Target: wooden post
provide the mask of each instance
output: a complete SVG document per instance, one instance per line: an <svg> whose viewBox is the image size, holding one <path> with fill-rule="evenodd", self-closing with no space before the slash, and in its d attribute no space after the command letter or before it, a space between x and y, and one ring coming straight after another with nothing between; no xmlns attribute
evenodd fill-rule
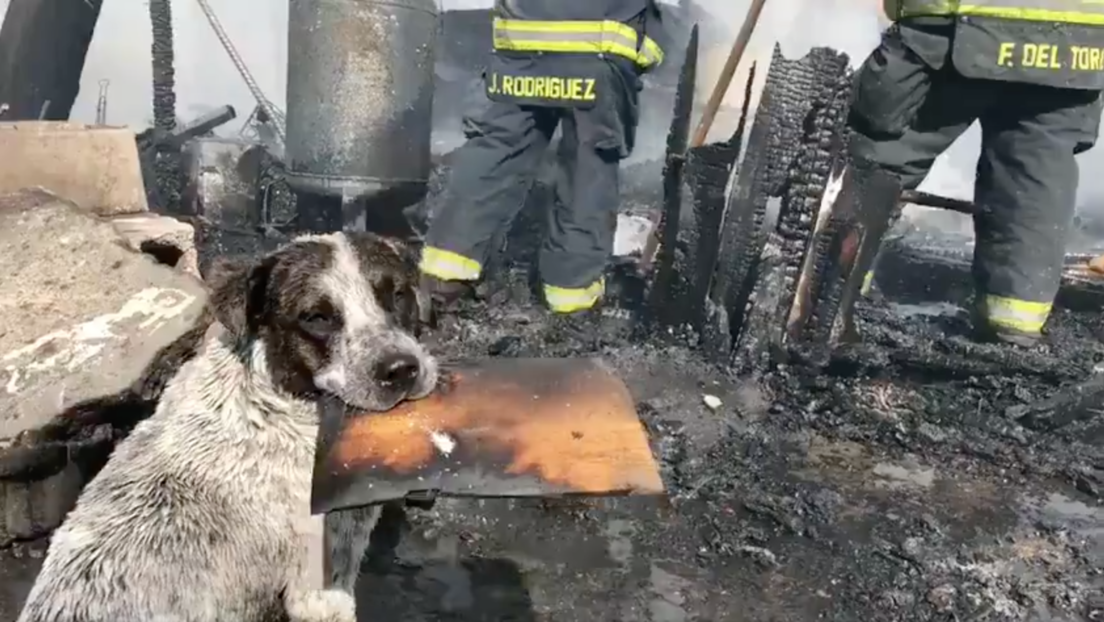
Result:
<svg viewBox="0 0 1104 622"><path fill-rule="evenodd" d="M751 0L745 19L711 95L704 109L695 134L691 143L691 148L704 145L717 113L727 93L733 78L763 10L766 0Z"/></svg>
<svg viewBox="0 0 1104 622"><path fill-rule="evenodd" d="M722 103L763 10L766 0L751 0L745 19L705 108L689 147L694 148L705 144L707 137ZM642 273L650 272L654 259L660 244L658 233L661 215L654 214L638 266ZM684 156L687 154L668 154L668 156Z"/></svg>

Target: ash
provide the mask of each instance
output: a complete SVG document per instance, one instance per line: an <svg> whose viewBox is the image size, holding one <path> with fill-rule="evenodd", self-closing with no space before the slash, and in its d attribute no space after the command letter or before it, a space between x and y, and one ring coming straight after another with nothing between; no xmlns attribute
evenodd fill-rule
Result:
<svg viewBox="0 0 1104 622"><path fill-rule="evenodd" d="M510 231L479 299L450 312L428 339L444 360L468 357L601 357L617 370L633 391L669 490L669 499L439 500L431 510L388 508L358 590L365 616L384 620L508 620L529 621L615 620L627 622L857 620L914 621L1099 620L1104 592L1104 417L1099 409L1104 395L1104 319L1096 312L1057 311L1045 346L1025 351L970 343L965 312L950 302L934 302L898 286L859 308L864 343L838 351L827 366L814 369L796 362L745 376L708 361L693 333L628 325L618 318L643 316L641 284L621 271L613 289L621 294L591 326L565 331L542 310L532 294L532 263L549 188L538 179L528 205ZM626 175L633 213L655 204L654 175L635 175ZM904 257L897 270L927 272L922 259ZM440 197L432 191L417 218L430 217ZM433 188L440 190L448 166L435 172ZM720 398L720 407L707 407L704 396ZM253 253L272 243L262 239Z"/></svg>
<svg viewBox="0 0 1104 622"><path fill-rule="evenodd" d="M626 334L600 319L586 337L563 333L526 299L528 278L520 270L502 277L495 299L471 304L449 319L434 343L441 356L602 356L630 385L662 466L670 501L642 499L535 501L440 500L432 511L391 512L398 546L381 546L362 585L362 602L375 602L402 620L634 620L660 622L691 620L1084 620L1098 614L1104 586L1104 510L1099 506L1104 474L1104 419L1092 407L1072 403L1095 387L1094 369L1104 357L1096 315L1059 314L1047 346L1027 353L971 344L964 337L965 320L956 315L914 315L886 300L862 308L866 344L838 354L826 370L815 372L793 365L748 378L735 377L667 334ZM705 394L721 398L717 411L703 404Z"/></svg>

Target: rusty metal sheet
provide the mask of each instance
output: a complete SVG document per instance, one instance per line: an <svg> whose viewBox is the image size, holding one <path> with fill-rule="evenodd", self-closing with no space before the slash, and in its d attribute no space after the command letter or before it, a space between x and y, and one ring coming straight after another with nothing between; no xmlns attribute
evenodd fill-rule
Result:
<svg viewBox="0 0 1104 622"><path fill-rule="evenodd" d="M312 489L312 510L316 513L403 499L411 493L429 492L446 496L483 497L539 497L569 495L663 494L664 486L628 389L601 361L594 359L489 359L465 363L444 372L440 390L426 399L405 403L386 413L347 413L343 405L325 403Z"/></svg>

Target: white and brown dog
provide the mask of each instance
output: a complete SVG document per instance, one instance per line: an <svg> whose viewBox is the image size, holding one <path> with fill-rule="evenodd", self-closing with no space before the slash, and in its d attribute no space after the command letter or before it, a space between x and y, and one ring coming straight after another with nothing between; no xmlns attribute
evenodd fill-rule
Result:
<svg viewBox="0 0 1104 622"><path fill-rule="evenodd" d="M318 424L317 399L327 392L358 408L383 412L402 400L423 397L437 384L437 364L418 342L412 329L419 313L416 261L400 244L370 234L339 234L301 237L255 263L238 265L210 277L214 323L193 359L183 365L168 384L152 417L138 424L91 483L52 539L43 568L18 620L24 622L355 622L353 586L379 510L368 509L327 517L326 530L332 544L333 589L313 591L304 587L304 530L309 520L309 498Z"/></svg>

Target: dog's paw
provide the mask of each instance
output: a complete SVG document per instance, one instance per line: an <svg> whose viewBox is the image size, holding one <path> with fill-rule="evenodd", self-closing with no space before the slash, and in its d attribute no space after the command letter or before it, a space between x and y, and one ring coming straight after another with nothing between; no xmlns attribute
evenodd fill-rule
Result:
<svg viewBox="0 0 1104 622"><path fill-rule="evenodd" d="M316 590L297 593L288 599L288 612L291 622L356 622L356 606L354 597L350 594L339 590Z"/></svg>

